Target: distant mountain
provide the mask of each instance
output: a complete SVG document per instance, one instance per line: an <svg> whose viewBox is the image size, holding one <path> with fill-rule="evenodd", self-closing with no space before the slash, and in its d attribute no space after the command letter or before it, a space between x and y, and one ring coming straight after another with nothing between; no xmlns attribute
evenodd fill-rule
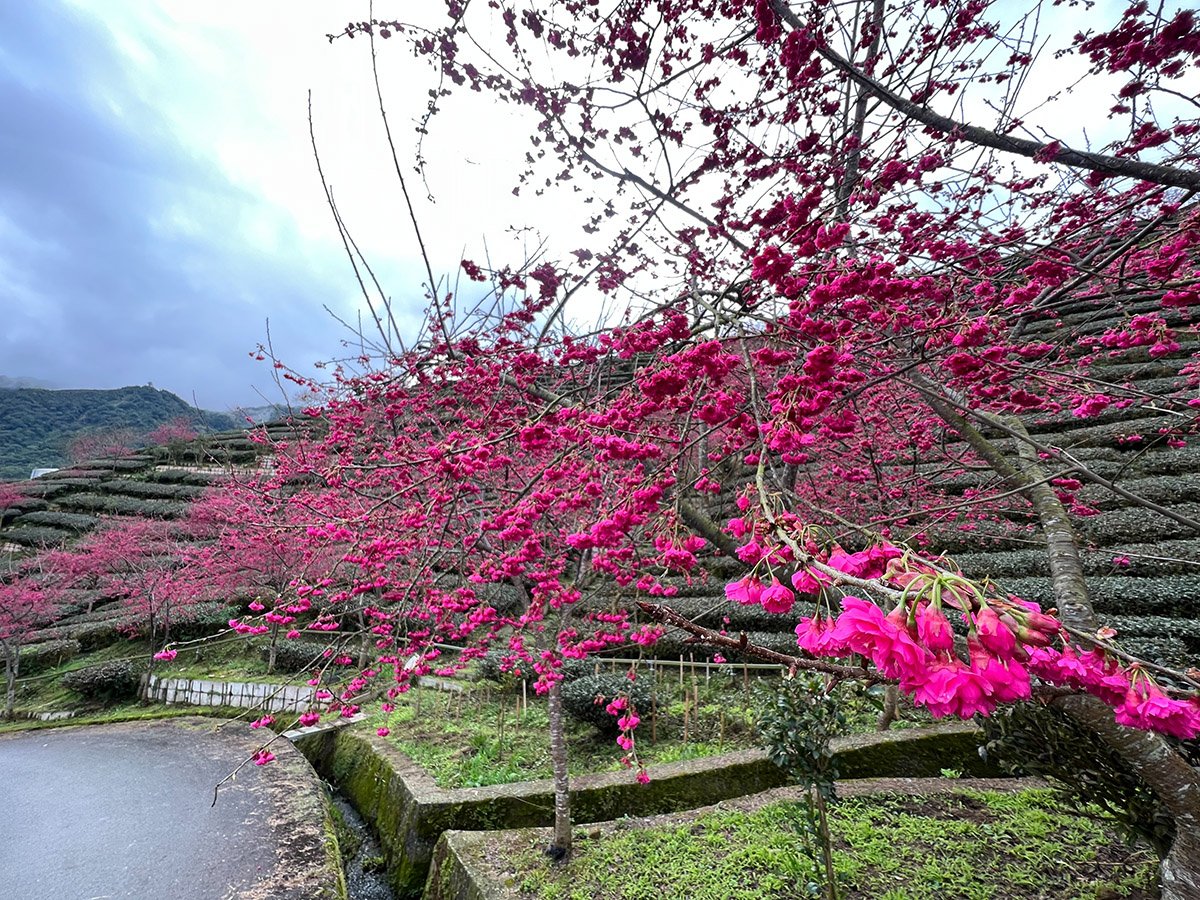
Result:
<svg viewBox="0 0 1200 900"><path fill-rule="evenodd" d="M225 414L194 409L175 394L145 386L106 390L49 390L37 388L12 388L0 390L0 480L28 479L32 468L62 466L68 463L68 444L87 435L110 435L129 446L136 446L146 434L158 426L185 417L198 432L232 430L246 425Z"/></svg>
<svg viewBox="0 0 1200 900"><path fill-rule="evenodd" d="M0 390L7 390L27 388L37 388L52 389L56 386L51 382L40 379L25 377L12 377L0 375Z"/></svg>

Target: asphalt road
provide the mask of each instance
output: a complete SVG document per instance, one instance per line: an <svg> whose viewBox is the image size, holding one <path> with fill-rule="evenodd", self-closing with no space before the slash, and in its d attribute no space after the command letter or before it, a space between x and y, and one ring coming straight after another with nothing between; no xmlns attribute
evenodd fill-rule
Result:
<svg viewBox="0 0 1200 900"><path fill-rule="evenodd" d="M214 720L190 720L63 728L0 736L0 899L5 900L141 900L228 900L239 897L321 896L314 881L302 889L295 884L297 864L303 867L304 848L320 857L320 803L314 776L290 745L277 749L286 765L243 768L234 783L223 786L213 807L214 786L270 736L239 726L213 733ZM301 812L316 823L294 822L281 830L296 796L308 793L318 801ZM280 845L290 842L302 859L284 860Z"/></svg>

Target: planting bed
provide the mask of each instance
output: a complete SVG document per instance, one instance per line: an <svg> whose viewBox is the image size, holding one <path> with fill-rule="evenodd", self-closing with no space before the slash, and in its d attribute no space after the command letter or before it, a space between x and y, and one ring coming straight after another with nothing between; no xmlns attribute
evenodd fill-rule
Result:
<svg viewBox="0 0 1200 900"><path fill-rule="evenodd" d="M876 780L840 784L842 799L830 808L835 870L842 900L1094 900L1145 900L1157 896L1157 859L1147 847L1129 845L1085 810L1062 809L1052 791L1020 782L932 779ZM578 829L574 856L563 865L551 865L542 852L550 837L547 828L496 832L448 832L439 843L424 900L653 900L670 895L698 900L776 900L820 896L817 871L804 834L802 809L797 788L783 788L684 814L624 820Z"/></svg>

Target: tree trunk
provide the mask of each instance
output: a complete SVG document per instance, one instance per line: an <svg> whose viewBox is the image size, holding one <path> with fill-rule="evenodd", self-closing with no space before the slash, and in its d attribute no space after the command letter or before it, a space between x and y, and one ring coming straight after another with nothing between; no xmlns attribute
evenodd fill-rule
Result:
<svg viewBox="0 0 1200 900"><path fill-rule="evenodd" d="M4 649L6 672L6 690L4 718L11 720L14 716L15 702L15 685L19 672L19 647L12 647L6 643Z"/></svg>
<svg viewBox="0 0 1200 900"><path fill-rule="evenodd" d="M1122 756L1157 796L1175 820L1176 835L1170 850L1159 866L1163 900L1200 900L1200 779L1195 769L1158 734L1118 726L1109 708L1093 697L1063 698L1056 702L1071 718L1095 732ZM1093 634L1097 626L1078 552L1078 544L1065 509L1048 482L1047 476L1032 445L1019 441L1020 469L1032 485L1025 491L1040 520L1046 540L1053 587L1060 619L1070 628ZM1024 426L1014 418L1007 423L1022 436L1028 436Z"/></svg>
<svg viewBox="0 0 1200 900"><path fill-rule="evenodd" d="M1095 698L1079 696L1056 701L1068 715L1095 733L1118 752L1165 806L1176 823L1176 838L1160 866L1162 900L1200 900L1200 774L1158 734L1122 727L1115 722L1111 710ZM925 395L932 409L1001 475L1021 491L1034 507L1046 539L1051 578L1060 620L1069 627L1085 633L1095 633L1097 624L1078 553L1078 544L1067 513L1051 487L1035 450L1022 423L1013 417L1002 421L1007 430L1017 437L1019 460L1014 466L993 443L960 415L939 388L919 375L912 382Z"/></svg>
<svg viewBox="0 0 1200 900"><path fill-rule="evenodd" d="M572 832L567 749L559 681L555 682L548 691L548 709L550 746L554 791L554 827L553 840L547 852L556 860L562 860L568 857L572 848Z"/></svg>
<svg viewBox="0 0 1200 900"><path fill-rule="evenodd" d="M886 685L883 708L877 720L876 727L877 731L887 731L897 718L900 693L897 685Z"/></svg>

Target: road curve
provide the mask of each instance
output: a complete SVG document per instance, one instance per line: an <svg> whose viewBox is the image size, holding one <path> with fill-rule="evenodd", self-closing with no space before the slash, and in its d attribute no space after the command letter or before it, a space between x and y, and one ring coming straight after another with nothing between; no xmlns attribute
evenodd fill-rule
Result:
<svg viewBox="0 0 1200 900"><path fill-rule="evenodd" d="M244 766L234 782L223 785L213 806L214 786L272 735L239 724L220 727L216 720L195 718L40 730L0 736L0 897L22 900L303 900L339 897L339 876L326 853L326 812L319 782L305 760L284 740L271 745L279 759L266 767Z"/></svg>

